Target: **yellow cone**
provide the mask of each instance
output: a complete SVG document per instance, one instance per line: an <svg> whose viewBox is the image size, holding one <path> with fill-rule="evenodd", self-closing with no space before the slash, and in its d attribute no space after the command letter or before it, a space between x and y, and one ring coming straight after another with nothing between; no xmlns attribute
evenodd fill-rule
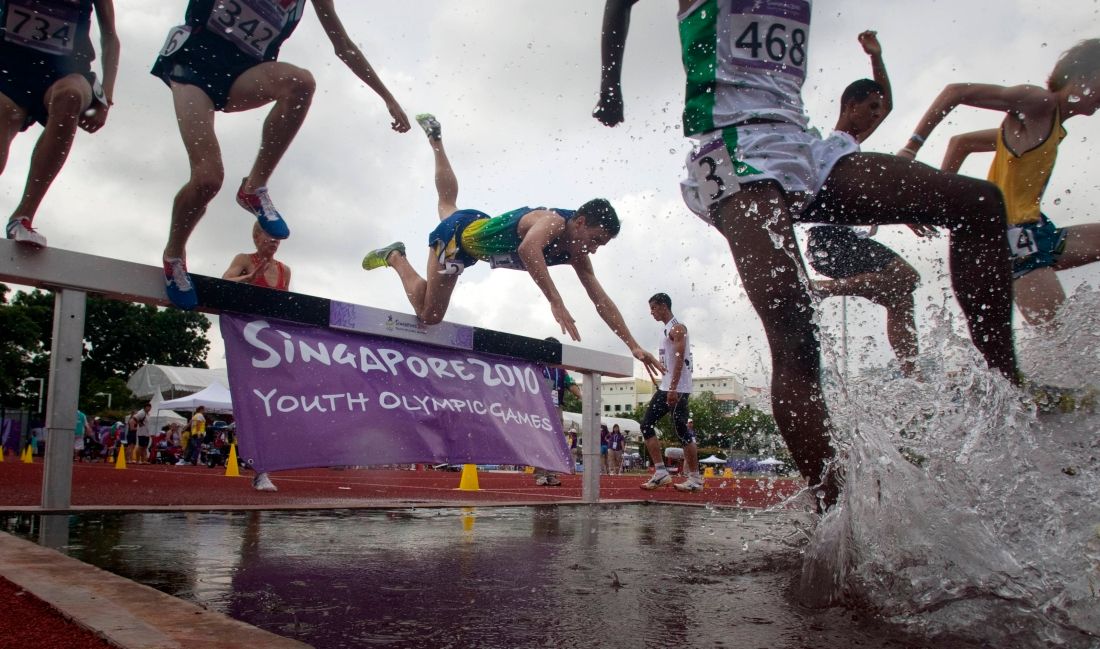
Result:
<svg viewBox="0 0 1100 649"><path fill-rule="evenodd" d="M715 477L713 467L707 466L703 472L703 478L711 478Z"/></svg>
<svg viewBox="0 0 1100 649"><path fill-rule="evenodd" d="M531 466L525 466L524 471L525 474L534 474L535 470L535 467Z"/></svg>
<svg viewBox="0 0 1100 649"><path fill-rule="evenodd" d="M472 491L479 491L479 486L476 465L472 464L464 464L461 475L460 484L457 490Z"/></svg>
<svg viewBox="0 0 1100 649"><path fill-rule="evenodd" d="M25 448L21 458L22 463L33 463L33 452L32 447L28 444Z"/></svg>
<svg viewBox="0 0 1100 649"><path fill-rule="evenodd" d="M240 477L238 458L236 450L235 442L231 444L226 466L225 477Z"/></svg>
<svg viewBox="0 0 1100 649"><path fill-rule="evenodd" d="M115 469L126 469L127 467L125 455L126 455L126 449L124 445L119 447L119 451L116 458Z"/></svg>
<svg viewBox="0 0 1100 649"><path fill-rule="evenodd" d="M727 467L723 470L722 477L725 478L733 478L734 476L732 469L728 467Z"/></svg>

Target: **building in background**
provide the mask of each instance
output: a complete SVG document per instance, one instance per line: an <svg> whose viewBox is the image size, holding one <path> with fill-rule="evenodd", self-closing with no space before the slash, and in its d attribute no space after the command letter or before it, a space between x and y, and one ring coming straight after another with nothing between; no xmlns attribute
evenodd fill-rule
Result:
<svg viewBox="0 0 1100 649"><path fill-rule="evenodd" d="M602 378L601 385L602 414L606 416L622 416L644 408L656 390L649 379L627 378ZM692 383L692 394L697 395L703 392L710 392L723 404L725 412L732 414L739 404L746 403L765 412L770 412L770 406L762 388L755 388L744 385L731 375L718 375L706 377L694 376Z"/></svg>

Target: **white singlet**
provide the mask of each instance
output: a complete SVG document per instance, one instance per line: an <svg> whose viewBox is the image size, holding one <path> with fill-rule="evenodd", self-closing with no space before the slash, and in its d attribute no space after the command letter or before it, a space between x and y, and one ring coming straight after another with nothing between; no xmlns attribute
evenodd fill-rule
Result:
<svg viewBox="0 0 1100 649"><path fill-rule="evenodd" d="M689 394L692 390L692 356L689 336L685 328L684 347L685 353L678 383L673 387L671 383L673 368L670 363L674 359L676 354L673 342L668 335L672 328L681 324L674 316L665 326L663 332L664 336L661 342L658 355L661 362L668 370L662 377L659 388L664 391L674 390L683 394Z"/></svg>

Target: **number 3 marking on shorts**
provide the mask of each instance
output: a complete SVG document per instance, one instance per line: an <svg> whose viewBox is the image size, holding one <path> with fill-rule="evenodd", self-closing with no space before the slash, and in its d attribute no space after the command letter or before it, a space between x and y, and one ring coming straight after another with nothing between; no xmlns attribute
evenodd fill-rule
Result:
<svg viewBox="0 0 1100 649"><path fill-rule="evenodd" d="M707 174L703 176L703 179L715 183L716 191L710 195L710 200L715 201L719 200L725 192L725 183L723 179L717 175L718 165L714 159L708 155L698 160L699 166L706 165L709 167Z"/></svg>

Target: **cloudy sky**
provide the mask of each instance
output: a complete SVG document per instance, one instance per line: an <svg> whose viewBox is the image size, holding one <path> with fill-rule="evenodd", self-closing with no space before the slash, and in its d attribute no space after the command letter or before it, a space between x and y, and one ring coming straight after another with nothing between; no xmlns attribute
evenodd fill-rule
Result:
<svg viewBox="0 0 1100 649"><path fill-rule="evenodd" d="M601 4L598 0L406 0L397 4L346 0L335 3L345 26L410 116L429 111L438 115L462 187L458 204L496 214L524 205L575 206L600 195L615 203L624 222L623 234L593 257L594 268L640 342L653 348L660 328L649 316L646 299L657 290L671 294L677 315L689 325L699 372L733 372L753 386L767 381L767 346L722 238L684 208L677 187L688 146L679 127L683 85L673 0L641 1L634 12L623 77L628 123L608 130L590 117L598 89ZM272 181L270 192L294 231L279 254L294 270L293 290L405 312L411 311L395 275L385 269L366 274L358 265L366 250L403 239L417 269L426 263L426 236L436 222L431 152L421 132L393 133L383 103L336 59L311 7L280 58L312 70L320 85L309 118ZM1100 36L1100 2L1085 0L1060 3L1057 12L1039 0L829 0L816 3L805 97L813 123L826 130L835 122L838 95L850 80L871 75L868 61L855 40L861 29L877 29L894 88L895 110L864 149L889 152L898 150L937 91L949 82L1043 83L1059 53L1082 38ZM123 59L110 121L95 137L80 133L71 157L35 221L54 247L157 264L167 235L171 199L188 174L166 86L147 72L170 27L182 21L184 1L115 0ZM264 111L217 117L227 173L226 185L189 243L189 266L194 272L220 276L234 253L250 250L250 217L234 204L233 192L254 158ZM447 320L533 336L561 335L543 297L526 274L480 266L467 270L453 298ZM1044 209L1062 226L1098 220L1095 143L1100 142L1100 118L1071 119ZM944 275L945 240L919 241L899 227L884 228L879 239L903 253L923 274L919 306L952 303ZM625 353L625 347L606 329L568 266L552 272L588 348ZM849 313L855 365L883 365L889 357L880 309L851 299ZM940 127L923 151L920 160L938 165L950 134L998 124L998 114L962 108ZM40 130L18 137L0 184L0 197L14 205L21 189L31 148ZM823 311L824 327L839 327L839 300L830 300ZM1096 269L1064 274L1065 284L1095 283ZM989 158L977 157L962 171L984 177ZM218 341L209 364L225 365Z"/></svg>

